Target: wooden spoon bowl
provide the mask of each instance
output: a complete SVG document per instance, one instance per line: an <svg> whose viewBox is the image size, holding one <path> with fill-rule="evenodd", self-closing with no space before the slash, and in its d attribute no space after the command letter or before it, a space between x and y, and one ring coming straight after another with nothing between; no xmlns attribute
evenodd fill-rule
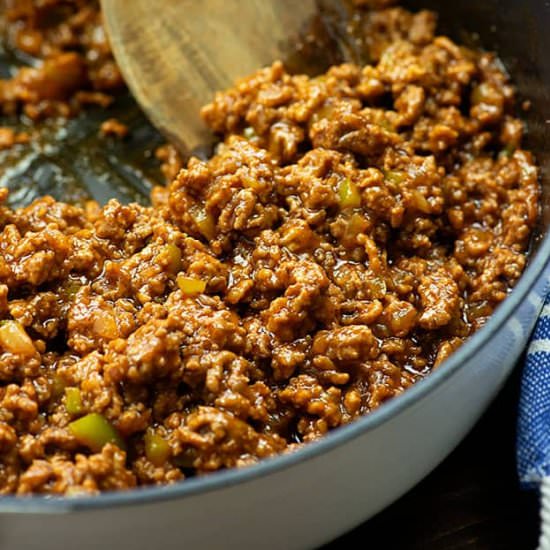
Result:
<svg viewBox="0 0 550 550"><path fill-rule="evenodd" d="M211 136L200 119L199 108L211 99L215 91L227 88L239 77L244 76L277 59L284 58L298 43L317 13L315 0L156 0L134 0L130 3L119 0L102 0L103 15L115 57L130 89L144 111L161 132L186 153L211 142Z"/></svg>

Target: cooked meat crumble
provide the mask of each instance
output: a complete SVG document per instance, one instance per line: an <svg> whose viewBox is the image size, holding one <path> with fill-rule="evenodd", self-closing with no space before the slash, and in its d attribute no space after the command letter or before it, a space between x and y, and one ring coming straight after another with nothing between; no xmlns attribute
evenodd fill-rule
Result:
<svg viewBox="0 0 550 550"><path fill-rule="evenodd" d="M384 0L358 2L367 13L365 27L374 64L334 66L317 78L288 74L279 61L216 96L201 112L205 121L221 139L214 156L206 161L193 158L178 172L181 160L170 146L159 153L173 182L154 190L150 207L111 201L103 207L91 202L83 209L45 197L22 209L0 209L0 493L78 494L174 482L193 475L254 463L262 458L292 450L364 415L438 368L485 321L513 287L524 269L529 238L538 214L538 172L531 154L521 148L523 124L515 115L515 91L495 55L468 49L435 34L435 14L425 11L414 15ZM9 38L20 49L45 61L0 83L0 102L5 113L23 110L32 117L68 114L78 101L99 101L122 83L101 28L101 15L92 1L5 1ZM58 16L52 29L40 24L53 9ZM25 139L2 129L10 140Z"/></svg>

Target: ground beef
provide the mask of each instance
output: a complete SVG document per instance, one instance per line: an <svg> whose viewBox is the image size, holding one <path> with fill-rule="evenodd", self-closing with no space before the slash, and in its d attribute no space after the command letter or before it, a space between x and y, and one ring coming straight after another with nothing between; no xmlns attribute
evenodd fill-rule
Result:
<svg viewBox="0 0 550 550"><path fill-rule="evenodd" d="M123 123L116 119L112 118L103 122L100 128L101 135L114 137L119 139L123 139L128 135L129 131L128 127Z"/></svg>
<svg viewBox="0 0 550 550"><path fill-rule="evenodd" d="M112 100L111 94L125 85L112 55L102 22L97 0L0 0L0 14L8 45L35 62L33 67L23 68L10 79L0 81L0 109L6 114L12 114L21 109L32 120L56 116L68 116L75 113L80 107L91 103L106 107Z"/></svg>
<svg viewBox="0 0 550 550"><path fill-rule="evenodd" d="M410 13L386 0L362 0L364 35L374 63L365 66L339 65L314 78L288 74L280 61L220 93L201 111L205 121L221 140L212 159L184 161L170 145L157 152L171 185L154 189L151 206L90 203L82 209L45 198L17 211L6 207L7 192L0 192L0 493L70 495L173 482L223 468L243 466L278 453L289 452L375 409L439 367L484 322L515 284L523 270L529 237L538 215L539 191L535 161L521 146L523 126L515 114L514 89L497 58L435 36L435 15L430 12ZM29 116L44 115L79 96L78 90L110 91L121 83L100 25L101 17L93 1L16 1L4 7L9 39L21 50L45 61L0 84L0 102L6 112L23 107ZM1 143L27 139L1 129ZM112 120L102 131L121 135L124 131ZM53 26L41 27L45 12Z"/></svg>

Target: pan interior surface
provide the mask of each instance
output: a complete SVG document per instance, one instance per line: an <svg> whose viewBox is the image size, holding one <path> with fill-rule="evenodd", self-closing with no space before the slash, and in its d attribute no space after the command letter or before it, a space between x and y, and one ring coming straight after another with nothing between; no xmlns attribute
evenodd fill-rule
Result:
<svg viewBox="0 0 550 550"><path fill-rule="evenodd" d="M550 50L550 10L541 2L518 2L511 0L468 1L444 3L432 0L406 2L411 9L431 8L440 14L440 31L462 42L474 42L487 49L497 51L519 90L520 99L528 98L532 105L525 115L528 127L527 147L535 152L541 171L542 196L540 221L532 240L531 265L509 301L500 308L488 325L472 338L447 364L448 373L438 372L368 417L328 435L325 440L298 451L295 456L278 457L241 471L220 472L203 479L191 480L175 487L143 489L120 495L106 494L91 498L59 499L46 500L40 497L17 499L10 497L0 500L0 509L4 511L55 511L138 503L142 500L174 498L248 480L278 468L284 468L363 433L396 415L460 367L460 362L491 337L491 332L504 322L535 279L550 250L550 243L546 237L550 220L550 184L548 180L550 153L545 146L550 138L550 58L544 53ZM135 200L145 201L150 187L161 180L155 161L138 158L131 153L139 148L151 150L163 140L142 116L130 97L119 99L120 117L128 123L136 140L121 144L111 143L106 148L104 142L96 138L95 128L102 115L98 112L85 113L69 124L66 136L74 148L61 147L57 152L39 153L31 148L16 160L6 155L0 156L1 184L17 190L13 206L26 204L39 195L49 193L62 197L66 190L59 185L69 185L78 201L90 196L103 202L112 195L124 202ZM332 43L333 50L327 55L331 64L344 57L349 48ZM15 62L7 55L3 57L4 71ZM336 27L345 23L335 15L329 22ZM84 155L78 155L78 147L83 147ZM78 157L76 165L71 160Z"/></svg>

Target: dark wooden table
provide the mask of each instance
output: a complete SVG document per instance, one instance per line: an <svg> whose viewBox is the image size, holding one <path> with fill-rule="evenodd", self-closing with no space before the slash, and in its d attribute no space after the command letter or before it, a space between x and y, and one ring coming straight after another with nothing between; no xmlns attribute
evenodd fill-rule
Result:
<svg viewBox="0 0 550 550"><path fill-rule="evenodd" d="M519 368L487 413L463 443L432 474L396 503L356 530L329 545L326 549L357 548L401 550L535 550L538 537L538 500L536 494L519 490L515 467L515 427L519 388Z"/></svg>

